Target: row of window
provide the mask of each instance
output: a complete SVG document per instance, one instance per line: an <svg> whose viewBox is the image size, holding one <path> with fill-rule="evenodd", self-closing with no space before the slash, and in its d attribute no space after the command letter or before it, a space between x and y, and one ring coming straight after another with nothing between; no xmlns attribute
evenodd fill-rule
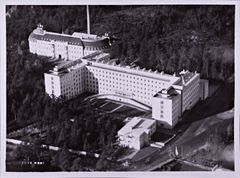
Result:
<svg viewBox="0 0 240 178"><path fill-rule="evenodd" d="M53 44L47 41L47 42L42 40L38 40L35 46L39 49L44 50L51 50L55 48L58 49L63 50L67 50L70 52L73 53L80 53L77 51L80 51L81 53L82 47L76 46L72 46L71 44L71 47L65 45L65 43L59 44L57 43ZM107 47L85 47L85 51L86 51L85 55L87 55L91 53L92 53L92 51L102 50L106 48ZM31 46L35 45L33 44L35 43L31 43ZM70 47L71 50L68 50ZM44 52L43 54L45 54Z"/></svg>
<svg viewBox="0 0 240 178"><path fill-rule="evenodd" d="M93 72L95 74L96 78L100 77L105 78L107 77L108 79L119 80L121 81L122 80L124 81L126 79L133 79L134 82L140 80L138 81L143 81L149 83L153 83L161 85L163 85L166 83L161 81L145 78L146 77L133 76L131 75L118 72L113 72L105 70L97 69L93 68L89 68L89 70ZM89 72L87 70L86 73L88 77ZM116 77L116 78L113 77L118 76L121 78ZM104 75L105 74L107 75Z"/></svg>

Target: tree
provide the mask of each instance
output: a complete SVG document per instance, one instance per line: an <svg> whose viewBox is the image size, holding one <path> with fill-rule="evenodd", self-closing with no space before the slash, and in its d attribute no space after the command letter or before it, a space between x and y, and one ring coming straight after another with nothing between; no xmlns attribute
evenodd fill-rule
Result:
<svg viewBox="0 0 240 178"><path fill-rule="evenodd" d="M80 157L74 159L71 167L71 171L82 171L82 161Z"/></svg>
<svg viewBox="0 0 240 178"><path fill-rule="evenodd" d="M70 171L71 169L71 162L72 164L71 160L71 156L68 150L67 149L63 149L60 153L59 156L59 162L58 164L63 171Z"/></svg>
<svg viewBox="0 0 240 178"><path fill-rule="evenodd" d="M101 171L107 170L108 163L106 159L107 156L106 155L104 151L103 152L100 157L96 164L96 170Z"/></svg>

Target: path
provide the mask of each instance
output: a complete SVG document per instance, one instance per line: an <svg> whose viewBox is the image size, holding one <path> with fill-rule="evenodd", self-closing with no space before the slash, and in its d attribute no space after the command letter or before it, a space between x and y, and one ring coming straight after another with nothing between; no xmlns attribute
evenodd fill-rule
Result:
<svg viewBox="0 0 240 178"><path fill-rule="evenodd" d="M96 153L89 153L85 151L74 150L72 149L68 149L69 152L72 153L79 155L89 156L97 158L101 157L100 156L100 155ZM20 140L12 139L6 139L6 142L9 143L15 144L18 145L23 144L27 145L31 145L31 143L29 142L25 142ZM41 146L40 144L40 148L44 148L54 151L59 151L63 149L61 147L57 147L55 146L42 144Z"/></svg>

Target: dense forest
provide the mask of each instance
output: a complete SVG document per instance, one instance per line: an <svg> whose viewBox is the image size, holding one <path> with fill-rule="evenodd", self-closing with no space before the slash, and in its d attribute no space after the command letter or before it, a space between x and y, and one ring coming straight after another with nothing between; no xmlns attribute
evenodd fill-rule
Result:
<svg viewBox="0 0 240 178"><path fill-rule="evenodd" d="M92 33L100 35L107 33L115 39L110 51L113 57L119 58L119 61L127 64L135 64L140 66L170 73L186 69L200 72L202 77L211 79L224 80L233 74L234 66L234 6L189 6L175 6L90 6L91 28ZM9 6L7 8L10 14L7 18L7 32L8 42L12 40L20 42L23 41L27 42L28 34L35 28L38 23L42 23L46 30L62 33L72 33L76 31L86 32L86 6L19 6L15 8ZM17 28L20 33L14 33Z"/></svg>
<svg viewBox="0 0 240 178"><path fill-rule="evenodd" d="M114 15L107 17L103 20L103 25L93 25L93 29L97 31L105 31L109 30L119 41L112 46L111 51L112 55L120 57L120 61L129 64L135 63L141 67L151 68L152 69L172 73L186 69L200 72L202 77L210 79L224 80L233 74L234 48L234 9L229 6L163 6L157 7L140 7L132 11L128 10L120 11Z"/></svg>
<svg viewBox="0 0 240 178"><path fill-rule="evenodd" d="M234 6L228 6L90 6L91 26L92 33L102 35L107 32L112 37L113 41L110 51L112 57L117 57L119 62L153 69L170 73L186 69L200 72L202 77L217 80L225 80L233 74L234 70ZM37 122L39 128L43 128L46 134L45 143L80 150L88 150L94 152L99 150L103 153L111 152L118 126L115 120L116 116L100 112L80 99L66 102L60 99L52 99L44 93L44 86L43 73L52 68L55 63L50 63L46 57L34 55L28 52L28 37L38 23L42 23L46 30L62 33L71 33L75 31L86 32L86 6L6 6L7 38L7 117L8 125L15 124L22 126Z"/></svg>
<svg viewBox="0 0 240 178"><path fill-rule="evenodd" d="M23 126L33 123L38 123L37 127L42 129L46 134L46 138L45 143L58 146L64 146L78 150L84 150L95 151L99 149L102 150L111 145L112 141L114 141L117 130L118 129L117 124L112 115L109 115L97 110L97 109L85 102L83 96L67 101L62 98L54 98L52 99L45 93L44 88L43 73L52 68L52 64L48 62L46 58L38 57L27 52L23 52L21 56L13 52L8 52L8 59L14 59L15 63L14 64L10 63L8 64L9 70L8 69L7 104L7 119L9 123L16 121L18 125Z"/></svg>

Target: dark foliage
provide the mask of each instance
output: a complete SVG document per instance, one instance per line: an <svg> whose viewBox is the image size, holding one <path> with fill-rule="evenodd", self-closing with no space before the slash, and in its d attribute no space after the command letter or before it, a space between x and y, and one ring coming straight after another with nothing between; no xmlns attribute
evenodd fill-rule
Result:
<svg viewBox="0 0 240 178"><path fill-rule="evenodd" d="M200 72L202 77L211 79L224 80L233 74L234 50L234 6L142 6L133 8L132 7L106 16L97 23L93 24L93 31L97 33L102 32L110 32L111 36L118 40L112 45L111 52L111 56L119 57L120 61L130 65L134 63L142 67L149 69L173 73L185 69Z"/></svg>

